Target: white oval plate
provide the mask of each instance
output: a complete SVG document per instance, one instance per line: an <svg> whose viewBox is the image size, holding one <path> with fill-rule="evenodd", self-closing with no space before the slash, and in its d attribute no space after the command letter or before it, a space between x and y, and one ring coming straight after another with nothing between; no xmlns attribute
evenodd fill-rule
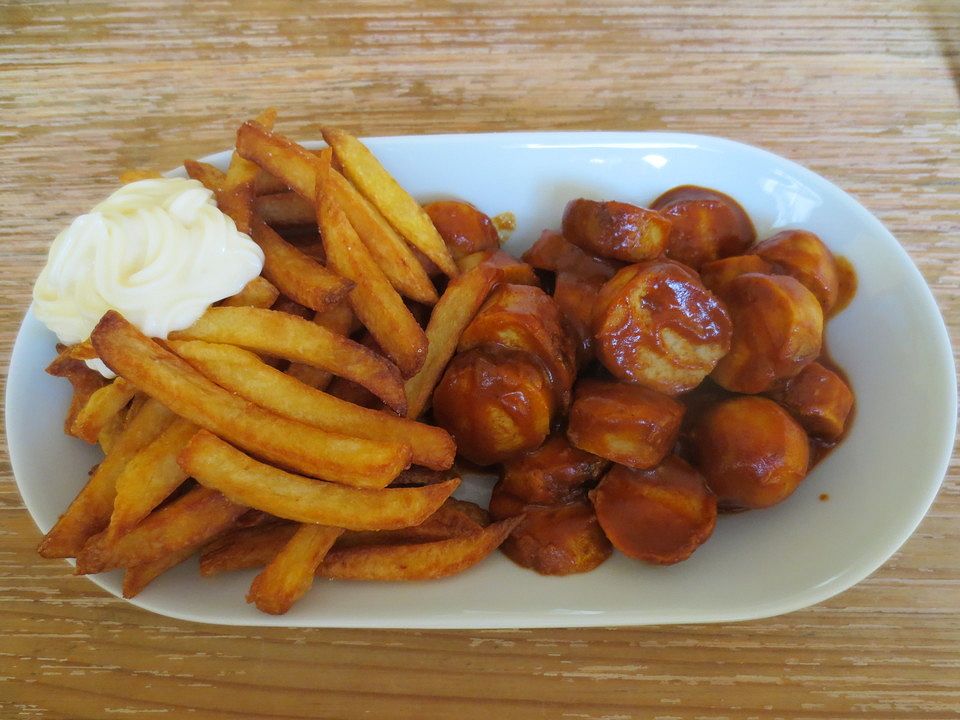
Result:
<svg viewBox="0 0 960 720"><path fill-rule="evenodd" d="M791 498L773 509L721 517L712 539L687 561L671 567L651 567L617 555L592 573L562 578L541 577L497 555L460 576L439 581L398 584L318 581L312 592L281 618L262 614L244 602L252 571L202 580L194 559L157 580L131 603L162 615L210 623L327 627L486 628L621 625L731 621L772 616L820 602L856 584L882 565L914 531L936 495L951 455L956 424L956 380L948 336L930 291L898 242L868 211L831 183L792 162L758 149L718 138L670 133L528 133L407 137L370 139L369 146L405 187L423 201L451 196L469 200L490 214L514 211L518 227L506 248L518 255L546 228L557 228L565 202L579 196L647 203L669 187L690 183L717 189L739 199L754 221L761 239L779 228L802 227L817 232L834 251L851 259L861 283L854 302L828 325L829 348L852 380L858 403L857 417L847 441L819 465ZM28 312L17 339L8 375L6 417L11 463L24 500L41 531L47 531L80 488L98 453L61 432L69 385L42 372L54 353L54 337ZM90 579L119 597L120 573L113 571ZM484 497L484 483L467 479L466 496ZM207 159L225 168L228 152Z"/></svg>

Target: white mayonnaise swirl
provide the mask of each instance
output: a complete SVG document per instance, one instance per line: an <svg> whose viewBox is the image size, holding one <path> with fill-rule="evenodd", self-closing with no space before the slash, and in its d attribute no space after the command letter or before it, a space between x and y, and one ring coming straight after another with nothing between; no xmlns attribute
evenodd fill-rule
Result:
<svg viewBox="0 0 960 720"><path fill-rule="evenodd" d="M165 338L170 332L190 327L213 302L235 294L260 273L265 259L262 250L245 234L238 231L233 220L218 209L210 191L196 180L176 178L142 180L123 186L89 212L76 218L52 243L47 262L33 289L35 315L67 345L86 340L106 310L114 309L150 337ZM98 360L87 363L111 378L113 374Z"/></svg>

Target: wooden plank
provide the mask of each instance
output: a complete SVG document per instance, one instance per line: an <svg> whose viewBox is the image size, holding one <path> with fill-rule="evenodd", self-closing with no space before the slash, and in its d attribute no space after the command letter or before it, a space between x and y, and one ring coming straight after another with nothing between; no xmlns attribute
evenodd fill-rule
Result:
<svg viewBox="0 0 960 720"><path fill-rule="evenodd" d="M716 134L765 147L811 167L856 196L897 235L934 291L954 338L960 328L960 101L960 17L953 3L864 0L644 4L622 0L559 5L551 0L516 3L263 0L229 7L153 0L136 3L38 1L6 5L0 12L0 106L5 110L0 145L0 357L4 365L50 241L67 222L109 193L124 168L166 168L230 145L238 122L272 103L281 111L277 128L297 139L317 138L322 124L343 126L359 136L534 129L665 129ZM13 718L148 717L306 717L535 718L957 718L960 699L960 470L956 457L930 514L901 551L870 579L824 604L780 618L734 625L576 630L422 632L250 629L190 624L152 615L106 595L63 563L35 556L39 534L23 507L4 454L0 469L0 716Z"/></svg>

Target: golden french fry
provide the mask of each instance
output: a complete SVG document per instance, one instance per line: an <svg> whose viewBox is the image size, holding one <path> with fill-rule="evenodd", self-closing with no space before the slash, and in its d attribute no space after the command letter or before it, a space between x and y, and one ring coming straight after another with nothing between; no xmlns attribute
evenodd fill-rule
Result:
<svg viewBox="0 0 960 720"><path fill-rule="evenodd" d="M362 438L391 440L410 444L413 463L438 470L449 468L453 464L456 448L450 435L443 429L355 405L304 385L296 379L266 364L254 354L235 346L194 341L168 341L169 346L196 369L225 389L278 414L330 431Z"/></svg>
<svg viewBox="0 0 960 720"><path fill-rule="evenodd" d="M355 330L359 328L359 324L348 302L343 302L325 311L315 313L313 322L339 335L349 337ZM321 390L325 389L333 376L330 372L300 362L291 362L285 373L311 387Z"/></svg>
<svg viewBox="0 0 960 720"><path fill-rule="evenodd" d="M338 537L343 533L342 529L312 524L301 524L289 541L254 580L247 595L247 602L255 604L261 611L277 615L286 613L312 586L316 569Z"/></svg>
<svg viewBox="0 0 960 720"><path fill-rule="evenodd" d="M474 504L449 498L431 516L418 525L395 530L369 531L347 531L335 543L336 548L377 545L393 545L431 542L477 532L490 522L477 522L477 511L482 514L486 512Z"/></svg>
<svg viewBox="0 0 960 720"><path fill-rule="evenodd" d="M224 173L217 168L207 163L187 159L183 164L189 177L202 183L205 187L213 192L217 199L222 194L226 178Z"/></svg>
<svg viewBox="0 0 960 720"><path fill-rule="evenodd" d="M317 389L324 390L329 384L332 378L332 374L328 372L312 366L301 363L291 362L285 372L289 376L310 387Z"/></svg>
<svg viewBox="0 0 960 720"><path fill-rule="evenodd" d="M249 307L270 308L276 301L280 294L278 289L264 277L258 276L252 280L237 294L221 301L220 306L237 307Z"/></svg>
<svg viewBox="0 0 960 720"><path fill-rule="evenodd" d="M110 543L134 527L186 480L186 475L175 461L179 453L199 427L184 419L178 418L155 439L132 458L116 479L116 494L112 513L107 530L107 539Z"/></svg>
<svg viewBox="0 0 960 720"><path fill-rule="evenodd" d="M282 181L261 168L258 171L254 184L255 195L258 196L274 194L289 191L289 187Z"/></svg>
<svg viewBox="0 0 960 720"><path fill-rule="evenodd" d="M200 575L206 577L225 572L265 566L277 555L299 528L301 524L285 521L280 521L251 527L238 528L226 533L208 544L202 551L200 559Z"/></svg>
<svg viewBox="0 0 960 720"><path fill-rule="evenodd" d="M195 487L181 497L153 513L132 530L111 543L103 532L89 539L78 555L76 569L78 574L97 573L120 567L129 567L152 562L189 548L195 549L233 524L246 508L230 501L220 493L205 487Z"/></svg>
<svg viewBox="0 0 960 720"><path fill-rule="evenodd" d="M352 288L354 282L331 271L293 245L284 240L260 218L254 218L252 239L263 249L265 257L263 276L276 286L284 295L297 302L316 311L326 310L340 302Z"/></svg>
<svg viewBox="0 0 960 720"><path fill-rule="evenodd" d="M70 356L71 348L65 348L50 364L46 369L47 373L53 376L66 378L71 384L73 392L64 423L64 433L71 435L73 424L77 416L94 393L106 385L108 381L98 372L88 367L82 360Z"/></svg>
<svg viewBox="0 0 960 720"><path fill-rule="evenodd" d="M427 350L427 339L423 331L387 278L360 240L341 209L327 190L328 183L321 182L317 200L317 218L329 266L340 275L353 281L354 285L348 296L354 312L386 354L394 360L405 377L410 377L422 366Z"/></svg>
<svg viewBox="0 0 960 720"><path fill-rule="evenodd" d="M122 184L127 184L141 180L154 179L158 179L163 177L161 173L155 170L139 169L129 169L120 173L118 181Z"/></svg>
<svg viewBox="0 0 960 720"><path fill-rule="evenodd" d="M140 593L150 583L162 574L183 562L196 552L197 547L191 545L177 552L162 556L154 560L131 566L125 569L122 584L122 596L127 599L134 597Z"/></svg>
<svg viewBox="0 0 960 720"><path fill-rule="evenodd" d="M119 436L126 425L127 411L121 411L113 416L104 426L101 430L98 436L97 441L105 455L109 453L112 448L115 444Z"/></svg>
<svg viewBox="0 0 960 720"><path fill-rule="evenodd" d="M331 550L318 568L317 574L322 577L342 579L392 581L436 579L459 573L481 561L500 545L524 517L520 516L494 523L473 533L438 541L416 544L357 546Z"/></svg>
<svg viewBox="0 0 960 720"><path fill-rule="evenodd" d="M302 221L311 224L316 220L315 212L307 216L306 207L315 207L317 178L328 171L331 179L331 191L375 259L396 289L411 299L431 304L436 301L436 291L411 250L390 226L376 208L371 204L335 169L327 170L322 151L319 155L306 150L298 144L255 123L245 123L238 132L237 141L238 153L261 166L302 198L304 202L297 203L288 198L281 199L263 198L259 201L265 220L279 224L298 224ZM446 250L441 239L441 247Z"/></svg>
<svg viewBox="0 0 960 720"><path fill-rule="evenodd" d="M316 316L316 312L311 309L296 302L287 297L281 295L270 309L276 311L292 315L304 320L309 320Z"/></svg>
<svg viewBox="0 0 960 720"><path fill-rule="evenodd" d="M228 187L234 187L249 182L254 182L259 172L259 166L234 152L227 171ZM252 122L253 122L268 130L272 129L277 117L277 109L270 107L261 112Z"/></svg>
<svg viewBox="0 0 960 720"><path fill-rule="evenodd" d="M75 557L89 538L105 528L112 512L116 489L116 478L134 455L159 435L174 419L173 413L157 401L152 400L147 402L123 430L108 454L95 470L86 484L54 526L44 537L37 550L42 557Z"/></svg>
<svg viewBox="0 0 960 720"><path fill-rule="evenodd" d="M311 231L317 239L317 242L310 242L301 244L297 242L296 247L306 255L324 264L326 260L325 252L323 248L322 242L319 241L319 234L312 230Z"/></svg>
<svg viewBox="0 0 960 720"><path fill-rule="evenodd" d="M92 333L92 339L101 359L118 374L132 381L144 392L162 402L178 415L212 431L261 457L308 474L338 482L384 486L410 463L411 452L408 445L390 441L373 441L336 434L277 415L240 398L215 384L176 355L145 336L117 313L107 312ZM220 308L209 311L232 312L272 312L243 308ZM317 326L297 320L319 330Z"/></svg>
<svg viewBox="0 0 960 720"><path fill-rule="evenodd" d="M256 197L254 205L255 211L265 222L272 226L311 225L316 223L316 212L313 204L293 191L289 191Z"/></svg>
<svg viewBox="0 0 960 720"><path fill-rule="evenodd" d="M346 176L408 242L419 249L449 277L456 277L459 272L449 250L427 214L417 202L404 190L375 157L358 139L343 131L333 128L322 128L324 140L331 146L342 165Z"/></svg>
<svg viewBox="0 0 960 720"><path fill-rule="evenodd" d="M68 357L80 360L92 360L97 358L96 353L89 339L70 346L64 350L64 354Z"/></svg>
<svg viewBox="0 0 960 720"><path fill-rule="evenodd" d="M274 133L255 123L246 122L240 127L237 134L236 150L240 156L255 163L312 204L314 202L318 172L323 172L323 162L318 156L280 134Z"/></svg>
<svg viewBox="0 0 960 720"><path fill-rule="evenodd" d="M113 382L95 391L75 417L69 434L84 440L89 443L96 443L102 430L130 401L138 389L123 378L116 378Z"/></svg>
<svg viewBox="0 0 960 720"><path fill-rule="evenodd" d="M434 308L426 329L426 334L429 343L427 357L420 371L406 382L405 391L407 402L407 417L415 419L427 408L434 389L455 351L461 335L478 311L489 293L501 276L501 271L496 267L481 263L475 268L452 280Z"/></svg>
<svg viewBox="0 0 960 720"><path fill-rule="evenodd" d="M377 489L352 487L324 482L289 473L255 460L208 432L201 431L194 436L179 457L180 466L201 484L220 491L236 502L287 519L350 529L389 529L418 524L431 514L453 491L459 483L458 479L418 488Z"/></svg>
<svg viewBox="0 0 960 720"><path fill-rule="evenodd" d="M330 168L326 190L341 208L359 237L396 290L406 297L419 302L432 305L438 300L436 289L412 250L391 226L379 211L344 177L336 169Z"/></svg>
<svg viewBox="0 0 960 720"><path fill-rule="evenodd" d="M404 414L406 407L402 378L398 368L386 358L359 344L314 323L282 312L253 308L219 308L210 308L191 328L169 334L172 340L204 340L210 342L237 345L265 355L309 364L350 380L368 389L399 414Z"/></svg>
<svg viewBox="0 0 960 720"><path fill-rule="evenodd" d="M222 211L231 217L240 231L249 235L251 233L253 217L253 203L255 195L255 181L259 170L258 166L234 152L224 179L223 190L217 197L218 205ZM270 108L262 112L254 121L268 129L272 127L277 114L275 109Z"/></svg>
<svg viewBox="0 0 960 720"><path fill-rule="evenodd" d="M287 521L279 521L254 527L240 528L229 532L212 542L204 549L200 559L200 572L202 576L211 576L219 573L265 566L275 557L301 525ZM393 530L369 531L345 531L335 543L336 549L359 546L419 543L436 541L475 532L489 524L486 512L473 503L447 498L437 511L419 525Z"/></svg>
<svg viewBox="0 0 960 720"><path fill-rule="evenodd" d="M248 205L252 207L253 190L241 188L227 189L228 177L216 168L205 163L189 160L183 163L190 177L198 180L215 193L220 208L235 221L238 229L249 234L264 252L265 258L262 274L266 280L275 285L278 290L297 302L316 310L323 310L335 304L345 297L353 283L332 273L315 260L284 240L261 220L251 216L247 209ZM243 300L228 298L223 306L242 306L250 304ZM242 297L243 291L233 298Z"/></svg>

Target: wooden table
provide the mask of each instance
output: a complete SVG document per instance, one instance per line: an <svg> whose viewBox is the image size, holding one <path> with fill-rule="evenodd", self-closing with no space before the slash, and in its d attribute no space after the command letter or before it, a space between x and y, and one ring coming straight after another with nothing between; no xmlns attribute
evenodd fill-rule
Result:
<svg viewBox="0 0 960 720"><path fill-rule="evenodd" d="M295 137L316 138L321 123L339 124L361 135L537 129L664 129L718 134L764 147L807 165L850 191L897 235L933 289L953 334L960 323L960 163L960 5L947 1L795 0L789 3L485 2L210 2L7 2L0 7L2 136L0 186L0 347L4 367L48 244L62 226L113 188L118 171L133 167L165 168L228 145L237 122L271 103L282 109L282 129ZM253 629L196 625L152 615L107 595L59 561L42 561L33 552L40 535L23 507L4 455L0 487L0 717L14 718L202 717L635 718L944 718L960 716L960 472L955 459L938 499L915 536L874 576L829 602L787 616L742 624L644 628L438 632Z"/></svg>

